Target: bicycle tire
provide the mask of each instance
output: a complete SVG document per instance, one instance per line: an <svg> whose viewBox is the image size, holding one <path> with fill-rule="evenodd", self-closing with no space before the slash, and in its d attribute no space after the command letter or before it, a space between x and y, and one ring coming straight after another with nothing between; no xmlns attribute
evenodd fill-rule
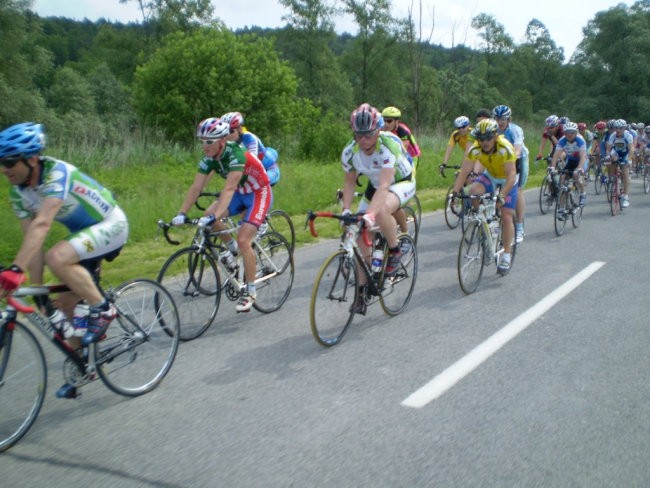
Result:
<svg viewBox="0 0 650 488"><path fill-rule="evenodd" d="M289 244L282 234L271 232L258 237L253 243L256 256L256 298L253 304L254 308L263 313L270 313L279 309L289 296L293 283L295 271L293 257Z"/></svg>
<svg viewBox="0 0 650 488"><path fill-rule="evenodd" d="M38 416L44 401L47 384L47 366L42 348L33 333L24 325L16 320L11 330L6 323L0 330L0 383L1 387L0 408L0 452L7 450L19 441L32 427Z"/></svg>
<svg viewBox="0 0 650 488"><path fill-rule="evenodd" d="M610 207L610 211L612 216L616 216L621 210L620 202L619 185L619 180L615 176L613 182L609 185L610 187L608 192Z"/></svg>
<svg viewBox="0 0 650 488"><path fill-rule="evenodd" d="M546 215L554 204L555 199L552 194L552 190L551 185L546 176L542 181L540 188L539 199L539 205L540 211L542 215Z"/></svg>
<svg viewBox="0 0 650 488"><path fill-rule="evenodd" d="M599 194L603 191L604 187L606 187L606 183L605 180L606 176L603 174L602 169L599 168L596 173L594 180L595 193L598 195Z"/></svg>
<svg viewBox="0 0 650 488"><path fill-rule="evenodd" d="M267 215L267 222L269 225L269 231L279 233L286 239L289 244L291 252L293 253L295 249L296 238L294 225L289 215L284 211L280 209L271 210Z"/></svg>
<svg viewBox="0 0 650 488"><path fill-rule="evenodd" d="M310 326L313 337L321 346L330 347L339 343L351 324L354 314L350 309L354 303L358 292L356 263L342 248L327 258L319 270L312 290L310 302Z"/></svg>
<svg viewBox="0 0 650 488"><path fill-rule="evenodd" d="M644 171L643 183L644 185L644 194L646 194L650 193L650 176L648 164L645 164Z"/></svg>
<svg viewBox="0 0 650 488"><path fill-rule="evenodd" d="M199 253L195 247L188 247L177 251L170 256L161 268L157 280L172 296L178 310L182 326L180 333L180 340L187 341L195 339L202 335L213 323L218 313L222 291L221 280L217 264L213 257L207 253Z"/></svg>
<svg viewBox="0 0 650 488"><path fill-rule="evenodd" d="M554 229L557 236L561 236L564 232L566 225L567 220L570 212L566 201L570 199L569 192L565 190L561 190L556 202L554 216ZM563 218L560 218L562 210L564 213Z"/></svg>
<svg viewBox="0 0 650 488"><path fill-rule="evenodd" d="M451 185L447 191L445 204L444 215L446 224L449 229L453 229L457 228L461 220L462 216L462 210L464 202L462 199L452 199L451 195L453 191L453 185Z"/></svg>
<svg viewBox="0 0 650 488"><path fill-rule="evenodd" d="M383 312L390 316L395 316L401 313L407 306L411 299L417 278L418 264L418 260L416 242L410 235L405 233L398 236L399 244L402 255L400 262L400 266L395 274L389 277L384 276L381 282L381 294L379 299Z"/></svg>
<svg viewBox="0 0 650 488"><path fill-rule="evenodd" d="M571 203L572 213L571 211L572 224L574 228L578 228L580 226L582 219L582 215L584 207L579 205L580 191L576 188L570 193L571 199Z"/></svg>
<svg viewBox="0 0 650 488"><path fill-rule="evenodd" d="M406 213L406 224L407 226L406 233L411 236L415 244L417 244L419 235L420 221L418 220L416 211L409 205L407 205L401 209ZM398 233L401 233L405 230L401 229L398 229Z"/></svg>
<svg viewBox="0 0 650 488"><path fill-rule="evenodd" d="M414 194L412 198L409 201L409 206L414 207L416 211L418 226L422 219L422 208L421 203L417 194ZM412 205L411 202L415 202L415 205Z"/></svg>
<svg viewBox="0 0 650 488"><path fill-rule="evenodd" d="M471 220L462 235L459 247L457 262L457 272L460 286L463 292L468 295L474 292L477 288L480 282L483 272L486 241L482 222L478 220Z"/></svg>
<svg viewBox="0 0 650 488"><path fill-rule="evenodd" d="M171 294L156 281L145 279L135 279L123 283L110 293L109 297L115 305L118 313L106 332L106 337L94 345L96 366L98 374L107 387L116 393L126 396L138 396L148 392L157 387L169 371L174 361L178 347L180 335L180 324L178 312Z"/></svg>

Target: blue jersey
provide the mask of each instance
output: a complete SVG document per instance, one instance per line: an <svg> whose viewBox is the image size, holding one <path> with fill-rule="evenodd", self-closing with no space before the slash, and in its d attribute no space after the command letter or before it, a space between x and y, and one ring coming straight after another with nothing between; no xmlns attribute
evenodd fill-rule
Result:
<svg viewBox="0 0 650 488"><path fill-rule="evenodd" d="M569 141L565 135L558 141L557 145L557 149L561 150L565 152L567 156L567 161L579 161L581 152L586 152L586 143L583 137L578 134L573 141Z"/></svg>
<svg viewBox="0 0 650 488"><path fill-rule="evenodd" d="M629 150L630 146L634 147L633 146L634 139L632 135L626 130L620 137L615 132L611 134L607 142L611 147L618 155L623 161L627 157Z"/></svg>

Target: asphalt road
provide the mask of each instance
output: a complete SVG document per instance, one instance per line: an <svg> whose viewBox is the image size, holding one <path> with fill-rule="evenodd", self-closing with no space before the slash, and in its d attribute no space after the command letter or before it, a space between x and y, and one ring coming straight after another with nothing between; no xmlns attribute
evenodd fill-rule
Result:
<svg viewBox="0 0 650 488"><path fill-rule="evenodd" d="M419 277L409 309L395 319L384 316L378 304L370 308L366 317L357 317L340 345L325 350L311 338L308 316L310 290L319 265L338 244L332 241L299 249L296 254L296 279L291 295L279 313L236 315L233 304L223 299L217 323L198 340L182 344L170 374L156 390L140 398L128 399L113 394L98 381L83 388L80 400L59 400L53 396L61 381L61 359L49 346L50 384L42 414L25 438L0 457L0 483L6 487L371 487L613 487L650 485L650 329L648 325L650 195L643 195L639 182L634 182L630 208L612 218L603 195L590 195L582 226L556 238L551 215L540 216L536 190L528 191L527 237L507 278L497 277L494 266L487 269L477 293L465 297L456 278L456 255L461 230L447 230L441 212L424 216L419 246ZM408 398L415 392L425 393L420 406L408 406ZM446 386L431 396L431 380L435 378Z"/></svg>

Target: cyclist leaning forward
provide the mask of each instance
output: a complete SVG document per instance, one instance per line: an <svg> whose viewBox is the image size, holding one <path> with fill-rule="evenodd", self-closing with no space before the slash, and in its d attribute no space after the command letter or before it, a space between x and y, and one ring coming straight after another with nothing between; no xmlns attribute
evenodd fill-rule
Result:
<svg viewBox="0 0 650 488"><path fill-rule="evenodd" d="M352 112L350 123L355 138L342 150L342 165L345 172L345 179L343 191L343 213L350 213L350 208L353 198L358 174L366 174L369 184L359 209L368 227L374 226L376 222L387 241L389 249L385 272L388 275L394 274L399 267L401 256L397 234L397 226L393 214L415 194L415 181L413 177L413 167L399 138L388 132L380 131L382 120L381 114L373 107L365 102ZM352 312L365 315L366 307L363 293L357 293L357 299L351 308ZM359 288L365 288L365 276L359 272ZM369 251L362 239L359 244L364 255L368 255ZM367 199L369 203L363 203Z"/></svg>
<svg viewBox="0 0 650 488"><path fill-rule="evenodd" d="M176 226L185 222L185 214L191 208L214 171L226 180L219 197L206 211L200 222L223 230L224 226L219 219L231 215L235 215L245 212L237 236L237 244L243 259L245 279L247 283L247 287L240 297L236 307L237 312L248 312L252 307L256 297L255 283L256 259L252 246L252 241L265 218L272 204L272 193L267 173L258 158L241 147L237 142L225 141L230 132L230 125L218 118L208 118L199 123L197 130L197 136L202 143L205 156L199 163L198 170L193 183L190 187L177 215L172 221Z"/></svg>
<svg viewBox="0 0 650 488"><path fill-rule="evenodd" d="M580 192L579 199L579 204L582 208L586 203L586 195L583 177L583 170L587 156L586 142L582 136L578 134L579 129L577 124L573 122L567 122L564 128L564 135L558 142L551 163L551 167L554 172L560 155L564 155L566 159L566 163L564 167L564 173L560 179L561 185L564 181L565 175L571 172L574 180ZM564 213L564 208L561 208L559 218L566 219L567 217Z"/></svg>
<svg viewBox="0 0 650 488"><path fill-rule="evenodd" d="M510 269L512 246L514 239L514 216L518 190L518 177L515 164L517 157L513 146L504 136L498 134L498 123L493 119L484 119L477 124L472 134L475 140L463 162L460 171L453 188L455 195L459 192L463 182L477 162L485 169L473 182L469 190L469 195L480 195L486 193L493 193L498 185L502 185L497 204L501 207L501 214L503 229L504 253L498 264L497 271L500 275L506 275Z"/></svg>
<svg viewBox="0 0 650 488"><path fill-rule="evenodd" d="M0 297L4 297L25 281L25 271L29 272L31 284L43 284L45 263L55 276L72 291L59 294L54 305L47 300L38 300L38 304L50 318L55 316L55 304L70 319L76 304L83 298L90 307L85 329L77 323L74 330L65 327L65 318L53 326L59 328L73 348L92 343L101 338L116 315L115 307L107 302L95 282L99 262L103 259L112 260L118 255L128 236L128 221L110 191L69 163L41 155L46 146L46 137L41 124L28 122L11 126L0 133L0 169L11 184L10 199L14 214L19 218L23 236L23 240L10 268L0 273ZM44 253L44 244L54 221L61 222L70 233ZM66 383L56 392L59 399L76 397L76 387Z"/></svg>

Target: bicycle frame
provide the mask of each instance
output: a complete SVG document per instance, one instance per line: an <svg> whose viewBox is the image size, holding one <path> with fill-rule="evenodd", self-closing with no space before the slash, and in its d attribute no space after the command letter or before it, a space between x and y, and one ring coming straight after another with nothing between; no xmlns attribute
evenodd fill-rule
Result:
<svg viewBox="0 0 650 488"><path fill-rule="evenodd" d="M376 231L382 243L386 243L383 237L378 231L378 228L368 230L362 218L362 214L356 214L338 215L331 212L316 212L308 211L307 220L312 236L318 237L314 224L314 220L318 217L325 217L338 219L346 226L345 231L342 235L340 244L340 248L344 250L351 259L353 256L355 261L360 267L367 279L366 284L371 295L378 296L381 294L381 282L383 277L383 273L375 276L362 253L357 241L361 235L364 242L369 248L373 249L373 239L372 241L367 233Z"/></svg>
<svg viewBox="0 0 650 488"><path fill-rule="evenodd" d="M83 348L83 355L79 355L67 342L60 331L56 330L45 316L34 307L25 304L17 299L25 297L47 296L51 294L69 291L67 285L44 285L18 288L8 300L5 311L1 314L2 320L0 327L0 341L4 341L4 333L6 326L10 327L16 322L18 312L23 313L28 322L38 330L75 365L79 372L85 375L93 373L96 369L94 349L95 343Z"/></svg>
<svg viewBox="0 0 650 488"><path fill-rule="evenodd" d="M490 253L487 260L493 260L497 254L498 237L501 232L501 219L496 207L497 193L493 194L487 193L482 195L464 195L458 198L465 199L471 201L479 201L478 206L472 205L467 216L469 221L479 221L488 240L488 249ZM489 224L493 222L498 222L499 228L497 235L493 237Z"/></svg>

